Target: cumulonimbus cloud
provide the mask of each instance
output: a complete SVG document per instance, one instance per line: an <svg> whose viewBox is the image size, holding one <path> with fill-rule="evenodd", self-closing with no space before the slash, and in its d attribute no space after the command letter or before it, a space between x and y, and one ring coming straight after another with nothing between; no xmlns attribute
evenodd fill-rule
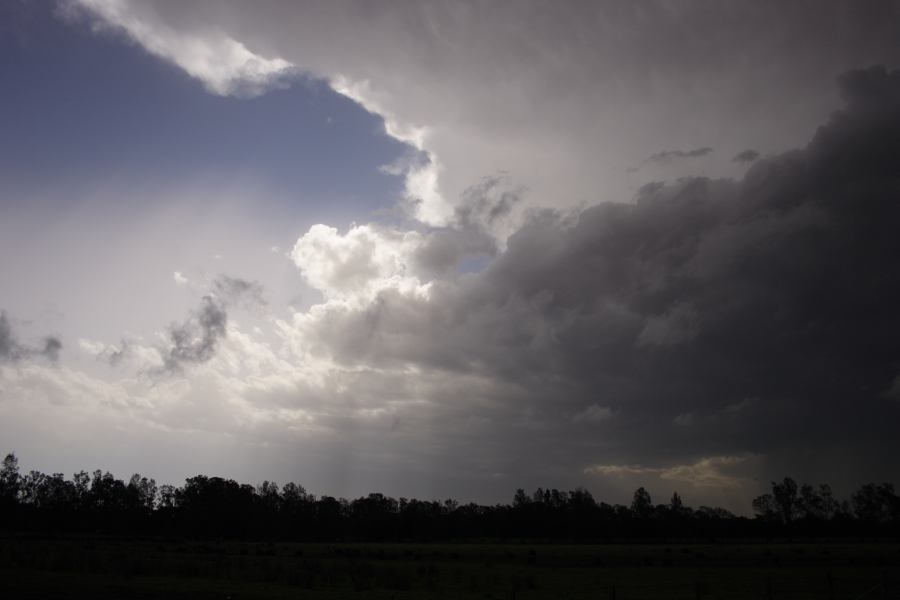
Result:
<svg viewBox="0 0 900 600"><path fill-rule="evenodd" d="M900 151L900 73L876 68L849 73L839 80L847 103L802 149L757 161L741 181L691 178L649 189L632 204L609 203L588 207L575 218L550 211L534 213L483 271L461 280L433 279L427 295L405 293L401 280L376 287L363 303L324 303L297 318L284 334L343 368L403 372L414 367L417 379L438 378L451 388L477 374L507 400L493 406L511 425L496 425L493 435L521 449L527 422L571 442L569 461L602 429L606 452L625 457L677 446L685 458L707 455L709 446L724 450L715 456L741 456L747 452L782 455L802 440L840 435L844 460L857 460L874 445L893 447L889 425L899 406L884 399L897 377L898 351L891 341L900 328L900 277L891 265L900 248L893 224L900 222L896 193ZM325 271L308 280L328 293L340 276L373 276L383 271L368 264L381 239L367 238L373 245L361 267L348 270L344 260L314 263ZM417 234L415 248L393 247L390 274L402 273L429 235ZM687 462L671 476L722 483L723 478L702 475L717 464ZM354 249L358 232L328 232L329 240ZM741 418L717 418L742 406ZM572 419L570 415L593 414L597 419Z"/></svg>
<svg viewBox="0 0 900 600"><path fill-rule="evenodd" d="M566 473L575 484L587 465L614 467L707 489L728 484L732 469L752 467L709 457L766 456L751 468L782 468L811 446L830 458L809 468L829 471L897 451L895 424L900 407L892 396L897 381L900 277L892 264L900 249L894 226L900 219L897 197L900 148L900 74L880 67L850 72L839 80L846 104L800 149L756 161L742 180L691 178L647 188L633 203L599 203L574 214L551 210L529 211L502 248L483 241L478 224L509 217L501 194L474 203L465 217L473 227L433 229L364 224L345 231L319 226L299 239L293 255L302 275L325 299L277 324L289 361L258 352L279 370L265 385L233 378L229 393L252 398L253 409L353 447L365 457L397 457L427 437L427 459L444 473L505 477L527 486L529 473ZM173 326L165 354L173 370L212 360L227 330L227 311L212 294L244 293L254 286L222 280L187 321ZM478 271L460 273L457 258L480 244L491 259ZM438 259L424 251L440 238Z"/></svg>

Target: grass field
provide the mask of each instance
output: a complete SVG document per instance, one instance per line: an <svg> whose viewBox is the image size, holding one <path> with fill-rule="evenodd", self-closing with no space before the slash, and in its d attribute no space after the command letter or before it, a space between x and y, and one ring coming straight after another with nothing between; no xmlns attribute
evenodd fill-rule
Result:
<svg viewBox="0 0 900 600"><path fill-rule="evenodd" d="M318 544L140 541L85 539L50 540L22 537L0 539L0 591L3 598L213 598L237 600L251 598L375 598L388 599L457 598L520 600L545 598L610 600L667 599L871 599L900 598L900 544L626 544L621 545L381 544Z"/></svg>

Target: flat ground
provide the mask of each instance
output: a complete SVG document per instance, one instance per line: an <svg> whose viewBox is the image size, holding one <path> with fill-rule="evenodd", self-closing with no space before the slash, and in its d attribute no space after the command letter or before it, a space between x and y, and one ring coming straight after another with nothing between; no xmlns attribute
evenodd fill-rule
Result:
<svg viewBox="0 0 900 600"><path fill-rule="evenodd" d="M7 598L212 598L236 600L254 598L359 598L402 599L455 598L521 600L546 598L607 600L672 599L753 599L880 600L900 597L900 543L760 543L591 545L515 544L310 544L77 539L50 540L31 537L0 537L0 596Z"/></svg>

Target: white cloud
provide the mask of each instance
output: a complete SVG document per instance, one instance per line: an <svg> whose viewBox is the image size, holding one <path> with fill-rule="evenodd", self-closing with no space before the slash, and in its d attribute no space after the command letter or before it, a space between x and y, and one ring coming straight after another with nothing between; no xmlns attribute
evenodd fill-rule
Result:
<svg viewBox="0 0 900 600"><path fill-rule="evenodd" d="M369 80L354 81L340 74L330 78L330 84L335 91L357 102L367 110L384 118L386 134L408 144L425 155L427 160L393 164L386 172L405 176L405 195L413 205L412 214L419 220L430 225L445 226L451 222L453 214L452 208L453 204L443 197L439 188L439 177L442 169L438 157L429 149L428 140L430 130L428 126L416 125L405 122L396 115L390 107L392 103L390 97L381 97L373 89Z"/></svg>
<svg viewBox="0 0 900 600"><path fill-rule="evenodd" d="M414 253L424 244L422 235L413 231L404 232L371 225L353 226L343 235L334 228L323 225L315 225L297 241L291 255L306 281L329 299L359 305L369 302L382 290L395 289L405 293L422 295L427 294L428 284L423 282L415 275L413 266Z"/></svg>
<svg viewBox="0 0 900 600"><path fill-rule="evenodd" d="M663 480L686 483L694 487L722 489L727 488L736 488L751 483L752 480L745 476L733 474L733 471L744 465L753 459L753 455L723 455L702 458L691 464L684 464L667 467L649 467L638 465L594 465L586 468L584 473L610 477L618 477L631 476L644 477L648 475L654 475Z"/></svg>
<svg viewBox="0 0 900 600"><path fill-rule="evenodd" d="M678 465L663 470L660 474L661 479L676 481L683 481L697 487L725 488L738 487L747 481L743 478L732 475L726 472L749 460L751 456L725 456L703 457L694 464Z"/></svg>
<svg viewBox="0 0 900 600"><path fill-rule="evenodd" d="M129 3L116 0L78 0L79 4L101 18L108 24L122 29L149 52L161 58L172 61L193 77L202 81L210 92L219 95L257 96L275 87L284 87L286 78L292 75L292 63L277 57L267 58L253 53L242 43L234 39L215 27L205 28L201 31L187 33L164 25L158 21L151 23L133 10L134 6Z"/></svg>
<svg viewBox="0 0 900 600"><path fill-rule="evenodd" d="M180 272L176 270L173 274L174 281L177 285L182 286L189 284L189 279Z"/></svg>
<svg viewBox="0 0 900 600"><path fill-rule="evenodd" d="M594 465L589 467L585 468L585 473L606 476L621 476L634 475L657 474L662 473L665 469L644 467L640 465Z"/></svg>

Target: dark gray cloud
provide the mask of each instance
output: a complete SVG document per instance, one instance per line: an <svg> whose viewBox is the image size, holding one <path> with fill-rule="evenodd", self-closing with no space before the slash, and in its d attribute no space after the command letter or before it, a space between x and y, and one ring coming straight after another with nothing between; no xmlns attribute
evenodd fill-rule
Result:
<svg viewBox="0 0 900 600"><path fill-rule="evenodd" d="M20 343L14 333L9 317L5 311L0 311L0 363L12 363L33 358L43 358L55 363L62 348L62 342L55 336L48 336L43 339L39 348Z"/></svg>
<svg viewBox="0 0 900 600"><path fill-rule="evenodd" d="M748 149L740 152L732 158L732 162L745 163L751 163L756 161L760 157L760 153L757 151L752 149Z"/></svg>
<svg viewBox="0 0 900 600"><path fill-rule="evenodd" d="M649 164L654 164L665 165L679 160L704 157L713 153L713 148L709 147L702 147L689 150L670 150L658 152L653 154L647 158L638 165L629 169L632 173Z"/></svg>
<svg viewBox="0 0 900 600"><path fill-rule="evenodd" d="M466 258L493 257L499 252L497 241L491 231L501 227L511 219L513 211L521 201L523 189L510 187L508 180L502 175L483 178L479 183L468 188L454 212L454 226L430 232L415 258L416 267L430 279L435 276L444 277L456 270Z"/></svg>
<svg viewBox="0 0 900 600"><path fill-rule="evenodd" d="M170 344L163 357L163 371L169 373L180 372L185 365L200 364L209 361L215 354L219 341L227 335L228 308L236 305L250 307L265 305L262 286L258 283L220 274L212 284L212 293L202 298L200 307L183 322L169 325L169 340ZM120 354L127 351L127 346L123 346Z"/></svg>
<svg viewBox="0 0 900 600"><path fill-rule="evenodd" d="M4 362L9 361L17 360L19 356L19 346L13 335L11 326L5 310L0 313L0 357Z"/></svg>
<svg viewBox="0 0 900 600"><path fill-rule="evenodd" d="M703 147L685 151L679 150L664 151L654 154L647 158L647 161L664 164L677 159L702 157L711 154L714 150L710 147Z"/></svg>
<svg viewBox="0 0 900 600"><path fill-rule="evenodd" d="M497 221L508 217L515 206L520 202L523 189L509 189L508 182L503 175L483 178L478 184L471 186L464 191L460 204L455 208L456 222L463 227L482 228L490 227Z"/></svg>
<svg viewBox="0 0 900 600"><path fill-rule="evenodd" d="M249 281L224 275L219 275L213 283L212 292L219 301L225 304L238 304L244 306L265 306L266 302L262 285L255 281Z"/></svg>
<svg viewBox="0 0 900 600"><path fill-rule="evenodd" d="M42 347L38 350L38 354L45 357L52 362L58 362L59 354L62 349L62 341L58 338L53 336L49 336L44 338Z"/></svg>
<svg viewBox="0 0 900 600"><path fill-rule="evenodd" d="M201 303L201 307L183 323L170 325L169 336L171 345L164 359L163 369L170 372L178 372L186 364L194 364L206 362L214 356L218 341L226 335L227 315L224 304L210 296L204 296Z"/></svg>
<svg viewBox="0 0 900 600"><path fill-rule="evenodd" d="M365 309L336 308L319 334L322 347L343 363L386 367L416 364L447 373L484 376L497 386L472 398L467 391L440 409L446 416L476 413L493 423L491 445L502 444L531 467L599 463L690 465L701 457L763 456L773 476L798 467L810 477L833 478L856 470L854 477L896 478L900 473L890 457L900 450L895 432L900 405L890 398L900 372L900 272L895 268L900 242L900 73L879 67L848 73L839 80L846 106L819 129L806 148L756 162L741 181L686 178L672 185L646 187L633 204L601 204L584 210L575 224L552 211L535 214L485 272L458 284L435 283L427 300L388 290ZM605 415L595 421L574 418L587 413Z"/></svg>
<svg viewBox="0 0 900 600"><path fill-rule="evenodd" d="M664 188L666 184L664 181L653 181L642 185L639 189L637 193L637 197L645 196L649 196L654 194L658 192Z"/></svg>

